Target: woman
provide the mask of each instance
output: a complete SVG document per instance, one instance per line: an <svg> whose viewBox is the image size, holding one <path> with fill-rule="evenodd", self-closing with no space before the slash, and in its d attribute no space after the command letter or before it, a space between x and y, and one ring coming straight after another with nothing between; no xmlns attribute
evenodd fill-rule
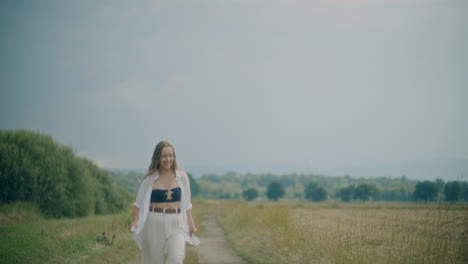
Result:
<svg viewBox="0 0 468 264"><path fill-rule="evenodd" d="M133 210L133 222L131 226L134 239L143 252L143 263L163 263L164 253L167 253L167 264L182 263L185 255L185 242L195 245L199 244L198 238L193 234L197 232L191 213L192 206L191 201L190 183L187 175L182 169L178 168L176 157L173 146L168 141L160 141L155 148L151 163L147 173L140 184Z"/></svg>

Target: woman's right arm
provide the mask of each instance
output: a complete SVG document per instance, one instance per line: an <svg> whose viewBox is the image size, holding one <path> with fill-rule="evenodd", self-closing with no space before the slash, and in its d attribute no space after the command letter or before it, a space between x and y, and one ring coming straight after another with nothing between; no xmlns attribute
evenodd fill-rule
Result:
<svg viewBox="0 0 468 264"><path fill-rule="evenodd" d="M132 229L136 230L137 226L138 226L139 214L140 207L142 206L143 201L146 187L150 179L147 177L145 177L140 184L138 188L136 199L135 203L134 204L132 217L133 221L130 227L130 229L133 233Z"/></svg>

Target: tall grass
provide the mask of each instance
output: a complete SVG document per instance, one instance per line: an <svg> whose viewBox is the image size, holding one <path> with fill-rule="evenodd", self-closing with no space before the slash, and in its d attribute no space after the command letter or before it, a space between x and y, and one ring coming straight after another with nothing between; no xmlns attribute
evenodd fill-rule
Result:
<svg viewBox="0 0 468 264"><path fill-rule="evenodd" d="M287 203L278 204L268 203L247 204L240 202L223 202L221 207L220 222L225 230L228 238L234 249L243 257L251 263L384 263L466 263L468 243L468 208L467 204L423 205L412 203L376 203L354 204L328 203L322 204L299 203L295 204Z"/></svg>
<svg viewBox="0 0 468 264"><path fill-rule="evenodd" d="M12 203L7 204L0 206L0 226L3 226L17 224L33 222L43 220L43 217L37 205L32 202L17 201Z"/></svg>

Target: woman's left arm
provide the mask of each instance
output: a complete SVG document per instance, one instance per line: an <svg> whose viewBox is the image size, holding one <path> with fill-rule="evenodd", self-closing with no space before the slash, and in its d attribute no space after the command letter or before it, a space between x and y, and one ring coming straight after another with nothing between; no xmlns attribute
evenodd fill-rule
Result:
<svg viewBox="0 0 468 264"><path fill-rule="evenodd" d="M187 220L189 228L189 235L192 236L192 234L197 232L197 229L194 222L191 212L192 207L191 198L190 181L188 175L187 175L184 170L183 172L185 184L185 188L187 205Z"/></svg>
<svg viewBox="0 0 468 264"><path fill-rule="evenodd" d="M197 232L197 229L194 223L193 218L191 212L191 210L187 210L187 218L189 229L189 234L191 238L192 234Z"/></svg>

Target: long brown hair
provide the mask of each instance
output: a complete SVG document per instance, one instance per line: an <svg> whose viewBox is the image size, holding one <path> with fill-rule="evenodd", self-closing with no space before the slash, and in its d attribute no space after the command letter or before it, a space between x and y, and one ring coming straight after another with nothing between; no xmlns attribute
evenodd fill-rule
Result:
<svg viewBox="0 0 468 264"><path fill-rule="evenodd" d="M173 146L167 141L164 140L159 142L156 146L149 166L148 171L142 181L148 176L152 174L160 168L160 163L161 155L163 148L168 146L172 148L174 159L173 163L171 167L174 171L179 169L176 159L176 154Z"/></svg>

